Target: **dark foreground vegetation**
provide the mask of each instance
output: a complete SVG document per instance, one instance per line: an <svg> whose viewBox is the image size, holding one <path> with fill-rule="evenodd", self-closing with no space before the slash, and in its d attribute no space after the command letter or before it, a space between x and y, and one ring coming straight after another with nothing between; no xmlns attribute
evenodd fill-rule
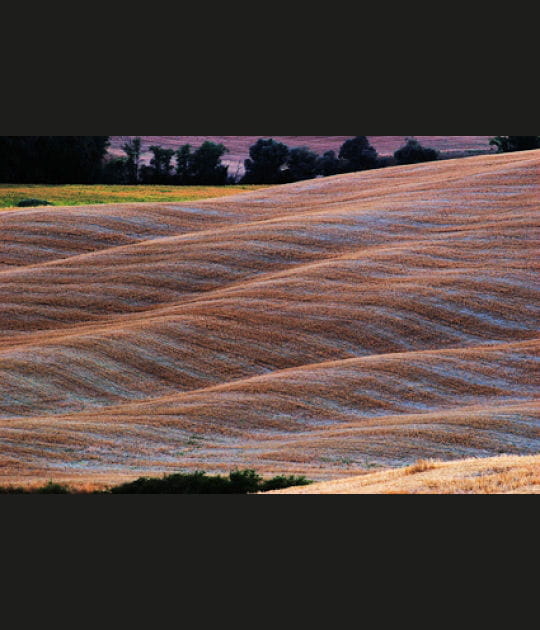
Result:
<svg viewBox="0 0 540 630"><path fill-rule="evenodd" d="M302 476L279 476L265 480L253 470L231 471L226 477L220 475L210 476L204 472L184 473L168 475L161 478L142 477L132 482L113 487L109 489L90 492L78 491L67 486L51 482L41 487L32 488L16 487L0 487L0 494L65 494L206 494L248 494L282 489L294 486L303 486L311 484L311 481Z"/></svg>
<svg viewBox="0 0 540 630"><path fill-rule="evenodd" d="M497 147L499 153L513 152L540 149L540 136L496 136L490 140L490 145Z"/></svg>
<svg viewBox="0 0 540 630"><path fill-rule="evenodd" d="M29 198L30 199L25 199L17 203L17 207L25 208L26 207L35 207L53 205L49 202L41 199Z"/></svg>
<svg viewBox="0 0 540 630"><path fill-rule="evenodd" d="M439 151L421 145L414 137L406 138L404 145L391 156L379 156L366 135L353 137L343 143L338 153L330 150L321 156L306 147L291 148L271 138L261 138L250 148L249 155L244 164L244 172L229 173L229 167L221 162L229 151L224 145L206 141L197 149L186 143L175 150L153 145L145 149L140 138L134 138L122 146L125 157L112 157L108 152L110 136L0 136L0 183L141 185L216 186L240 184L268 185L289 183L321 177L398 165L420 163L441 159ZM540 136L495 136L490 143L500 152L519 151L540 148ZM147 165L141 160L145 150L152 155Z"/></svg>
<svg viewBox="0 0 540 630"><path fill-rule="evenodd" d="M109 136L0 136L0 182L4 183L91 184L99 182L102 176L109 143Z"/></svg>

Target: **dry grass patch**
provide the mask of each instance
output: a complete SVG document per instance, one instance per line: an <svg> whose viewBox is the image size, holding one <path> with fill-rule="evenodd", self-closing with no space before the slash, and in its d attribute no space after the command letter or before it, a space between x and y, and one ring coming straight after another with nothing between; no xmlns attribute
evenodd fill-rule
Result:
<svg viewBox="0 0 540 630"><path fill-rule="evenodd" d="M425 472L430 470L434 470L437 466L436 462L433 460L418 460L416 463L409 467L405 470L405 474L416 474Z"/></svg>
<svg viewBox="0 0 540 630"><path fill-rule="evenodd" d="M316 484L306 489L292 489L281 492L288 494L540 494L540 455L526 457L502 456L497 458L471 459L452 462L434 462L420 475L411 475L411 467L399 470L388 470L357 477Z"/></svg>

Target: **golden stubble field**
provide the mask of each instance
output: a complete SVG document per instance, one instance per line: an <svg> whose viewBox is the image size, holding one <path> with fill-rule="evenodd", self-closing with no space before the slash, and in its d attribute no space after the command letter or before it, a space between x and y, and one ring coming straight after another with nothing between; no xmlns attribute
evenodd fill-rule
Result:
<svg viewBox="0 0 540 630"><path fill-rule="evenodd" d="M199 469L218 471L250 467L266 474L304 474L315 480L329 480L410 465L421 459L454 460L540 453L538 389L538 215L540 151L384 169L299 183L220 199L186 203L130 204L6 211L0 217L0 483L32 483L41 480L107 483L147 474Z"/></svg>
<svg viewBox="0 0 540 630"><path fill-rule="evenodd" d="M540 494L540 455L535 456L506 456L478 459L478 458L445 463L426 460L421 460L411 466L396 470L387 470L375 473L367 473L361 476L320 483L304 487L291 488L283 491L276 491L266 494Z"/></svg>

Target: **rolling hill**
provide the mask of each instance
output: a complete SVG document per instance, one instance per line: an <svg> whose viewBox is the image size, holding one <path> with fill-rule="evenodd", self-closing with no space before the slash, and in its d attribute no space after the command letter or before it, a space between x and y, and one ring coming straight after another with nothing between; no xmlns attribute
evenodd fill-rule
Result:
<svg viewBox="0 0 540 630"><path fill-rule="evenodd" d="M5 211L0 221L0 483L53 479L66 481L99 480L114 482L143 474L199 469L222 471L250 466L265 474L303 474L317 480L351 476L376 467L405 466L421 458L456 459L510 455L533 455L540 452L538 385L538 207L540 151L462 159L339 176L194 203L131 204Z"/></svg>

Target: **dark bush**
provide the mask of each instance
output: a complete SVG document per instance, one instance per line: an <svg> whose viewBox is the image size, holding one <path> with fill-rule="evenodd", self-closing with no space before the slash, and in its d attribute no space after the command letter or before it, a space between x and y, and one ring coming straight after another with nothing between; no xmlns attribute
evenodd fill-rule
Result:
<svg viewBox="0 0 540 630"><path fill-rule="evenodd" d="M139 173L142 148L142 140L140 137L136 137L123 145L122 149L127 154L126 164L127 178L129 183L134 185L139 183Z"/></svg>
<svg viewBox="0 0 540 630"><path fill-rule="evenodd" d="M91 184L100 181L103 163L109 144L109 136L0 136L0 182L11 183L79 184Z"/></svg>
<svg viewBox="0 0 540 630"><path fill-rule="evenodd" d="M502 153L505 152L510 152L532 150L540 148L540 136L496 136L490 140L490 145L497 147L498 151Z"/></svg>
<svg viewBox="0 0 540 630"><path fill-rule="evenodd" d="M190 144L184 144L175 152L176 160L176 180L178 184L185 185L189 184L191 173L191 165L193 153L192 152L192 148Z"/></svg>
<svg viewBox="0 0 540 630"><path fill-rule="evenodd" d="M52 206L53 204L47 201L36 199L25 199L17 203L17 207L29 207L48 206Z"/></svg>
<svg viewBox="0 0 540 630"><path fill-rule="evenodd" d="M182 473L168 475L161 478L142 477L134 481L117 486L105 491L92 492L92 494L221 494L240 495L282 489L294 486L303 486L313 483L304 477L286 476L279 476L265 481L262 477L253 470L237 470L230 472L228 476L215 475L211 477L204 472ZM51 482L39 488L29 488L9 486L0 487L0 494L77 494L66 486Z"/></svg>
<svg viewBox="0 0 540 630"><path fill-rule="evenodd" d="M39 494L59 494L63 495L71 493L68 487L55 483L51 481L46 485L42 487L37 489L34 493Z"/></svg>
<svg viewBox="0 0 540 630"><path fill-rule="evenodd" d="M279 476L266 481L261 484L259 491L264 492L283 489L296 486L306 486L311 484L312 482L303 476L299 477L291 476Z"/></svg>
<svg viewBox="0 0 540 630"><path fill-rule="evenodd" d="M271 139L259 139L250 149L250 159L245 160L245 175L241 183L252 184L279 184L284 182L284 168L289 156L289 148L284 144Z"/></svg>
<svg viewBox="0 0 540 630"><path fill-rule="evenodd" d="M344 172L345 165L336 155L335 151L328 151L323 154L323 156L318 158L317 163L317 174L324 176L324 177L336 175Z"/></svg>
<svg viewBox="0 0 540 630"><path fill-rule="evenodd" d="M287 168L284 172L284 177L286 181L293 182L311 179L317 177L318 155L306 147L298 147L290 150L287 162Z"/></svg>
<svg viewBox="0 0 540 630"><path fill-rule="evenodd" d="M0 487L0 494L58 494L63 495L72 494L68 487L50 481L44 486L35 488L13 487L15 486Z"/></svg>
<svg viewBox="0 0 540 630"><path fill-rule="evenodd" d="M208 141L205 142L191 154L190 145L185 145L176 152L177 162L177 173L178 183L184 184L201 185L223 185L227 183L228 173L228 166L223 165L221 160L228 150L223 144L219 144Z"/></svg>
<svg viewBox="0 0 540 630"><path fill-rule="evenodd" d="M394 166L396 165L396 161L394 156L380 156L378 160L378 163L377 168L385 168L389 167Z"/></svg>
<svg viewBox="0 0 540 630"><path fill-rule="evenodd" d="M239 494L255 493L259 491L262 478L253 470L246 470L242 471L234 471L229 474L229 487L232 493Z"/></svg>
<svg viewBox="0 0 540 630"><path fill-rule="evenodd" d="M114 487L109 491L113 494L219 494L226 493L229 487L228 479L219 476L209 477L203 472L198 471L190 474L174 474L159 478L142 477L133 482Z"/></svg>
<svg viewBox="0 0 540 630"><path fill-rule="evenodd" d="M303 477L289 477L281 476L265 481L254 470L232 471L227 477L219 476L209 476L205 473L198 471L194 473L168 475L162 478L154 478L144 477L131 482L112 488L109 492L113 494L246 494L290 487L296 485L305 485L312 483Z"/></svg>
<svg viewBox="0 0 540 630"><path fill-rule="evenodd" d="M403 165L435 161L439 158L439 152L433 149L423 147L415 138L408 138L406 144L394 153L395 162L399 165Z"/></svg>
<svg viewBox="0 0 540 630"><path fill-rule="evenodd" d="M158 185L166 185L174 183L172 174L173 170L172 160L176 152L171 149L166 149L160 146L154 145L149 147L149 150L153 155L150 161L150 166L146 166L141 167L139 175L142 183Z"/></svg>
<svg viewBox="0 0 540 630"><path fill-rule="evenodd" d="M370 169L377 168L378 164L378 156L377 152L371 145L366 136L357 136L346 141L342 146L339 155L339 159L343 162L343 172L355 172Z"/></svg>
<svg viewBox="0 0 540 630"><path fill-rule="evenodd" d="M103 166L102 183L109 185L125 185L131 183L128 162L127 158L122 158L113 158L106 160Z"/></svg>

